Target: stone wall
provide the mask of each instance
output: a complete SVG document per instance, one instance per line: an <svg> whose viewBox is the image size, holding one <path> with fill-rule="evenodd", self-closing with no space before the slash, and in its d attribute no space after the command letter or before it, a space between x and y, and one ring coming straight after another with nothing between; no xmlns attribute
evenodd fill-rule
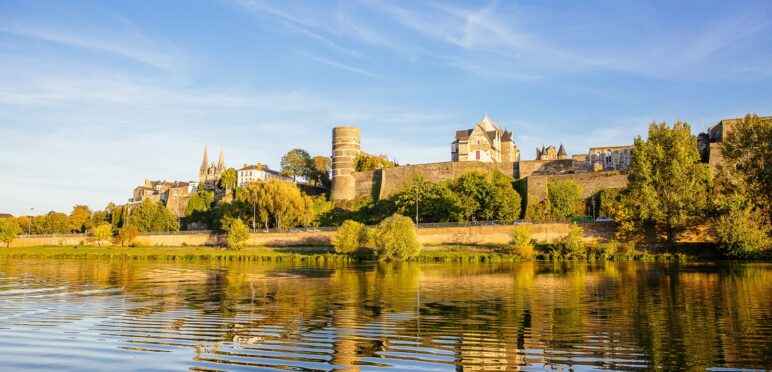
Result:
<svg viewBox="0 0 772 372"><path fill-rule="evenodd" d="M509 234L514 230L515 226L470 226L462 227L422 228L417 230L418 240L423 244L507 244L510 240ZM273 233L252 233L245 244L256 246L296 246L300 245L321 246L331 246L336 232L323 231L319 232ZM220 235L196 234L173 234L169 235L143 235L136 238L135 243L144 246L182 246L225 245L224 237ZM84 236L18 238L12 241L11 247L52 246L97 245ZM528 225L534 239L538 241L549 242L568 233L570 225L563 223L556 224L536 224ZM609 223L592 223L581 225L585 232L585 240L604 240L613 238L613 225Z"/></svg>
<svg viewBox="0 0 772 372"><path fill-rule="evenodd" d="M612 188L621 188L627 186L627 174L619 171L612 171L608 172L580 173L574 174L552 175L548 176L542 175L532 175L526 179L527 186L528 204L540 201L546 198L545 189L547 180L554 182L568 180L578 183L583 188L583 197L587 198L599 191L603 189Z"/></svg>
<svg viewBox="0 0 772 372"><path fill-rule="evenodd" d="M373 200L379 199L378 198L381 186L381 177L382 173L381 170L373 170L375 171L356 172L354 173L355 185L355 199L360 199L369 197Z"/></svg>
<svg viewBox="0 0 772 372"><path fill-rule="evenodd" d="M380 189L378 193L378 199L385 198L401 190L404 186L412 181L414 175L420 173L426 180L437 183L449 179L454 179L467 172L472 171L476 171L489 172L493 170L498 170L510 177L516 176L515 172L517 163L492 163L472 162L468 161L466 162L448 162L432 163L385 168L381 170L380 185ZM361 188L357 187L357 198L366 196L368 191L366 187ZM367 176L357 174L363 172L356 172L355 177L367 178Z"/></svg>
<svg viewBox="0 0 772 372"><path fill-rule="evenodd" d="M561 160L535 160L519 161L517 174L518 178L525 178L530 176L533 174L545 173L552 174L559 174L563 172L568 172L574 170L574 161L570 159L565 159Z"/></svg>

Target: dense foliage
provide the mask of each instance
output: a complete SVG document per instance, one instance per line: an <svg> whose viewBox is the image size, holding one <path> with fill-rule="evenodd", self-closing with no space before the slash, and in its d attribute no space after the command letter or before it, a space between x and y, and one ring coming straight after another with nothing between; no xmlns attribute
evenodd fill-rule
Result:
<svg viewBox="0 0 772 372"><path fill-rule="evenodd" d="M583 191L581 186L575 182L570 180L564 181L548 181L547 186L547 195L551 209L552 216L558 219L562 220L572 215L583 213L583 200L582 195Z"/></svg>
<svg viewBox="0 0 772 372"><path fill-rule="evenodd" d="M511 238L511 253L517 254L519 256L525 258L532 258L535 254L534 243L528 225L522 224L517 226L510 236Z"/></svg>
<svg viewBox="0 0 772 372"><path fill-rule="evenodd" d="M697 148L696 137L691 134L690 125L677 120L671 128L664 122L659 124L653 123L649 126L648 138L644 140L639 136L634 140L629 178L629 200L636 212L635 220L661 223L665 227L668 242L674 244L677 232L683 228L707 207L708 193L712 178L708 165L700 162L700 155Z"/></svg>
<svg viewBox="0 0 772 372"><path fill-rule="evenodd" d="M20 234L22 233L22 230L16 219L12 218L0 218L0 240L4 243L9 247L11 242Z"/></svg>
<svg viewBox="0 0 772 372"><path fill-rule="evenodd" d="M355 252L360 248L366 245L369 239L369 235L367 227L363 224L352 220L346 220L338 229L333 243L334 243L336 253L342 253L346 254Z"/></svg>
<svg viewBox="0 0 772 372"><path fill-rule="evenodd" d="M229 248L237 250L242 248L244 244L249 237L249 231L247 227L241 219L234 219L228 224L227 229L226 241Z"/></svg>
<svg viewBox="0 0 772 372"><path fill-rule="evenodd" d="M237 191L236 199L244 204L247 213L258 225L266 228L273 227L281 229L310 225L314 218L314 207L312 199L301 192L295 184L277 179L272 180L251 182Z"/></svg>
<svg viewBox="0 0 772 372"><path fill-rule="evenodd" d="M165 207L162 201L154 202L145 198L139 206L132 208L129 214L129 224L136 226L140 232L154 232L175 231L179 230L179 223L175 215Z"/></svg>
<svg viewBox="0 0 772 372"><path fill-rule="evenodd" d="M304 150L295 148L291 150L281 158L281 172L284 176L293 178L294 181L298 177L306 177L311 164L311 156Z"/></svg>
<svg viewBox="0 0 772 372"><path fill-rule="evenodd" d="M583 257L586 253L586 245L583 239L583 233L581 228L576 223L572 223L568 234L558 239L552 246L553 254L565 257Z"/></svg>
<svg viewBox="0 0 772 372"><path fill-rule="evenodd" d="M102 223L94 227L91 232L91 235L100 247L102 246L102 242L108 240L112 237L113 231L111 225L106 223Z"/></svg>
<svg viewBox="0 0 772 372"><path fill-rule="evenodd" d="M361 153L355 157L354 162L354 166L356 171L368 171L390 167L395 166L394 162L390 161L386 155L375 156L363 153Z"/></svg>
<svg viewBox="0 0 772 372"><path fill-rule="evenodd" d="M727 213L719 217L714 227L714 231L718 247L726 256L737 258L762 258L764 254L772 249L772 241L770 227L762 213L749 207L733 206Z"/></svg>
<svg viewBox="0 0 772 372"><path fill-rule="evenodd" d="M397 214L382 220L375 229L374 242L376 249L375 253L379 260L396 261L404 261L416 256L420 253L421 245L418 243L415 224L410 218Z"/></svg>
<svg viewBox="0 0 772 372"><path fill-rule="evenodd" d="M135 226L131 225L126 225L121 227L118 231L116 238L118 242L121 246L130 245L134 239L135 239L139 232Z"/></svg>

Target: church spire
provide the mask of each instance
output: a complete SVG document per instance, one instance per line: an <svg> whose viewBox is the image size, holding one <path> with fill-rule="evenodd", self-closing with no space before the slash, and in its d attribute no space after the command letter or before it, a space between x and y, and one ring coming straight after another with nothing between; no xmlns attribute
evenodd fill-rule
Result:
<svg viewBox="0 0 772 372"><path fill-rule="evenodd" d="M218 173L220 173L225 170L225 166L223 152L222 147L220 150L218 163L217 167Z"/></svg>
<svg viewBox="0 0 772 372"><path fill-rule="evenodd" d="M203 157L203 161L200 169L202 170L200 171L206 171L206 170L208 166L208 159L207 148L205 144L204 154Z"/></svg>

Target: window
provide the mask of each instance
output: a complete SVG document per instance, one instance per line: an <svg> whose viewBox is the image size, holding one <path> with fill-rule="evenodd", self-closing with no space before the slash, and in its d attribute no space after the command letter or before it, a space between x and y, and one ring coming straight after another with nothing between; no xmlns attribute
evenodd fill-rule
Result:
<svg viewBox="0 0 772 372"><path fill-rule="evenodd" d="M611 153L612 155L611 150L607 150L606 153L606 162L607 164L611 164L611 162L612 158Z"/></svg>
<svg viewBox="0 0 772 372"><path fill-rule="evenodd" d="M480 160L480 152L478 149L476 152L476 160Z"/></svg>

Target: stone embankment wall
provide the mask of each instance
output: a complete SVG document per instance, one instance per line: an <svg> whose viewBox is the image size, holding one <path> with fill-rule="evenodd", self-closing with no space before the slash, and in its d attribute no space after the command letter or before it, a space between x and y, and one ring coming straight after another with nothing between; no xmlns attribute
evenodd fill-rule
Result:
<svg viewBox="0 0 772 372"><path fill-rule="evenodd" d="M467 227L454 227L424 228L418 229L418 239L423 244L507 244L510 240L509 234L514 230L515 226L469 226ZM326 231L320 232L274 233L251 233L246 245L266 246L331 245L336 232ZM143 235L136 238L135 243L142 246L224 245L224 236L204 234L180 234L178 235ZM86 236L65 236L63 237L43 237L17 238L10 244L13 247L76 245L98 245ZM534 239L538 241L551 241L568 233L570 225L566 223L556 224L538 224L528 225ZM613 238L613 226L609 223L594 223L581 225L585 232L585 240L604 240Z"/></svg>

